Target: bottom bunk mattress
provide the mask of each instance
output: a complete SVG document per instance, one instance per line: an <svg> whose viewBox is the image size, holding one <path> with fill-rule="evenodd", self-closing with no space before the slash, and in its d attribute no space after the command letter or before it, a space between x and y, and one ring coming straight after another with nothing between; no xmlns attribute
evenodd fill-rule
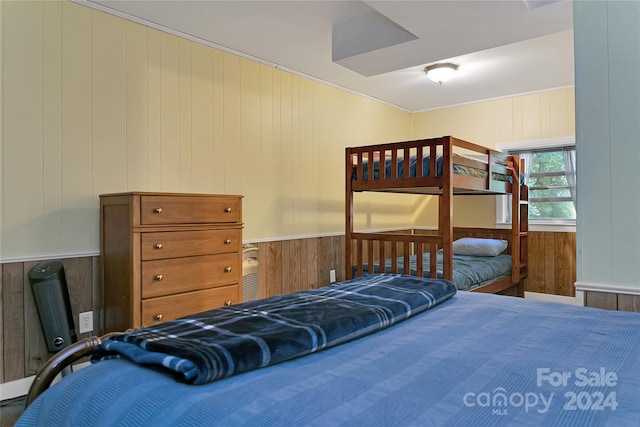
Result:
<svg viewBox="0 0 640 427"><path fill-rule="evenodd" d="M34 401L19 420L17 426L133 425L176 426L213 425L236 426L426 426L638 426L640 419L640 314L611 311L477 293L460 292L437 305L385 329L309 355L201 385L179 382L162 370L142 367L124 359L102 360L65 377Z"/></svg>
<svg viewBox="0 0 640 427"><path fill-rule="evenodd" d="M511 255L505 254L500 254L496 256L485 256L459 255L453 254L453 282L458 290L468 291L486 284L491 283L503 278L511 276L512 272L512 259ZM443 260L442 251L437 251L437 278L443 278ZM423 253L423 272L422 276L429 277L430 253ZM417 256L412 254L409 258L411 275L417 275ZM404 272L404 258L401 257L397 260L399 272ZM392 265L392 259L387 259L385 265L385 271L390 273ZM379 263L374 263L374 273L381 273ZM368 270L368 264L364 264L363 268L365 275ZM354 277L358 275L357 268L354 266Z"/></svg>

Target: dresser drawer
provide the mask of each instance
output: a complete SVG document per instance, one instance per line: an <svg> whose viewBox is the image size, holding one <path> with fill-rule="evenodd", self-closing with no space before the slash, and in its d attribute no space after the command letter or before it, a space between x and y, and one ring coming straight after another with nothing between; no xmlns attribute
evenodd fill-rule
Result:
<svg viewBox="0 0 640 427"><path fill-rule="evenodd" d="M237 229L220 230L180 231L141 233L141 254L142 260L150 260L214 254L238 252L241 246L241 230Z"/></svg>
<svg viewBox="0 0 640 427"><path fill-rule="evenodd" d="M239 303L239 286L234 285L211 289L191 292L170 296L147 299L142 301L142 315L141 323L143 327L169 320L208 310L225 305Z"/></svg>
<svg viewBox="0 0 640 427"><path fill-rule="evenodd" d="M167 295L239 283L240 261L237 252L228 254L211 255L161 260L146 261L142 262L142 297L147 298Z"/></svg>
<svg viewBox="0 0 640 427"><path fill-rule="evenodd" d="M242 196L227 194L162 193L133 191L100 195L100 224L102 300L102 329L104 333L124 330L157 323L156 316L164 320L171 319L221 306L228 302L236 303L242 300Z"/></svg>
<svg viewBox="0 0 640 427"><path fill-rule="evenodd" d="M212 197L203 196L199 197L193 197L174 195L142 195L140 201L140 219L142 225L154 225L200 223L232 223L241 221L241 199L237 197L222 197L218 196Z"/></svg>

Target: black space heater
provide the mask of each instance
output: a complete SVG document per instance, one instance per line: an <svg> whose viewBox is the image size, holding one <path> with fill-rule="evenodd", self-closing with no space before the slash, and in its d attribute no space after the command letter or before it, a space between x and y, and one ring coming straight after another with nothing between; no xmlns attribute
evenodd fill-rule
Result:
<svg viewBox="0 0 640 427"><path fill-rule="evenodd" d="M30 269L28 275L47 346L50 352L56 352L77 341L75 327L63 265L60 261L47 261L39 264Z"/></svg>

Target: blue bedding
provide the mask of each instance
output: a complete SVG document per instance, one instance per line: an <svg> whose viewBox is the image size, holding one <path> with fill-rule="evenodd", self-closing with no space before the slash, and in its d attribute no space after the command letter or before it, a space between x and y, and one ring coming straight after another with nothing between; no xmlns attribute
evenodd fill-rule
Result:
<svg viewBox="0 0 640 427"><path fill-rule="evenodd" d="M201 384L260 368L331 347L386 328L430 308L455 294L456 289L452 283L444 280L426 281L418 277L391 275L378 275L364 278L359 278L318 289L275 296L270 298L227 306L111 337L101 344L93 358L126 357L139 363L169 370L180 380L195 384Z"/></svg>
<svg viewBox="0 0 640 427"><path fill-rule="evenodd" d="M452 168L454 174L469 176L480 178L486 178L488 174L486 170L471 167L453 163ZM385 157L384 175L381 176L380 160L375 160L373 163L372 173L373 179L387 178L391 178L392 166L392 159L389 157ZM416 171L419 164L417 156L413 155L409 157L409 177L416 177ZM430 172L430 156L425 154L422 159L422 176L427 177ZM397 178L404 178L403 157L398 157L396 165ZM442 155L436 155L436 176L442 175L442 167L443 159ZM493 172L492 176L494 180L509 182L512 181L508 175ZM369 161L363 160L363 180L369 179ZM353 179L355 179L355 169Z"/></svg>
<svg viewBox="0 0 640 427"><path fill-rule="evenodd" d="M18 421L17 426L78 426L82 425L183 426L208 425L241 426L542 426L639 426L640 419L640 314L602 310L495 295L460 292L438 305L393 326L342 345L271 366L202 385L177 382L166 373L141 367L122 359L100 361L62 379L33 403Z"/></svg>
<svg viewBox="0 0 640 427"><path fill-rule="evenodd" d="M483 256L453 255L453 282L458 290L468 291L501 278L507 277L511 275L512 262L511 255L505 254L500 254L493 257ZM423 276L429 277L430 253L423 253ZM442 252L437 252L437 277L442 279L443 273ZM416 276L417 266L417 262L416 255L409 256L411 274ZM404 261L401 256L398 260L398 271L404 271ZM389 259L385 263L386 267L386 271L391 271L391 260ZM379 273L379 264L374 264L374 272ZM365 264L362 269L366 273L369 264ZM357 269L354 268L354 276L357 276Z"/></svg>

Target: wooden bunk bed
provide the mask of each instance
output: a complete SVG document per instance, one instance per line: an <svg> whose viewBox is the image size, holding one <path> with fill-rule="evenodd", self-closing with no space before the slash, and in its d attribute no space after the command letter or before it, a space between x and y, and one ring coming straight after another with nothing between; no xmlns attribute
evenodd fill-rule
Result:
<svg viewBox="0 0 640 427"><path fill-rule="evenodd" d="M484 282L470 291L524 296L524 280L527 274L528 188L522 181L520 171L524 169L519 158L449 136L437 138L346 148L346 212L345 259L346 279L376 272L398 273L453 280L453 240L466 236L508 240L507 253L511 255L511 275ZM413 231L409 234L396 232L354 232L354 192L381 192L432 195L438 196L438 229L429 235ZM510 229L454 228L452 224L454 195L501 195L512 194L512 220ZM442 250L441 272L438 276L436 262L438 250ZM428 266L422 259L428 253Z"/></svg>

